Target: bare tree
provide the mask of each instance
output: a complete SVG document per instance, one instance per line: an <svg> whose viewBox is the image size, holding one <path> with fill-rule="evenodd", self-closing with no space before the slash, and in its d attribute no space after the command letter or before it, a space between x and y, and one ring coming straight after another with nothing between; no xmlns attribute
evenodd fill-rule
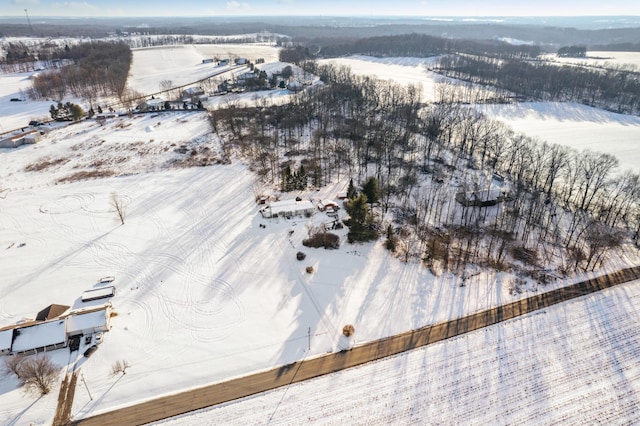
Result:
<svg viewBox="0 0 640 426"><path fill-rule="evenodd" d="M4 358L4 365L2 369L2 375L7 376L13 374L20 380L21 374L21 368L22 364L25 359L25 355L20 354L13 356L8 356Z"/></svg>
<svg viewBox="0 0 640 426"><path fill-rule="evenodd" d="M114 192L111 196L111 204L115 209L118 216L121 222L121 224L125 224L125 219L126 213L125 206L122 198L119 196Z"/></svg>
<svg viewBox="0 0 640 426"><path fill-rule="evenodd" d="M111 376L113 377L119 374L119 373L126 374L126 369L130 367L130 364L125 360L116 360L112 366Z"/></svg>
<svg viewBox="0 0 640 426"><path fill-rule="evenodd" d="M35 392L44 395L49 393L53 384L59 375L60 367L54 364L49 356L42 354L24 360L20 365L18 370L19 374L18 378L28 391Z"/></svg>

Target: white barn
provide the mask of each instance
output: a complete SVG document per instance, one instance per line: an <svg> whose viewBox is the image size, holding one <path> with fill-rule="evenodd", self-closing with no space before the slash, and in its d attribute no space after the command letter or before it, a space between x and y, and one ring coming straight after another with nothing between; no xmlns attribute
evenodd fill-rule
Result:
<svg viewBox="0 0 640 426"><path fill-rule="evenodd" d="M283 200L285 201L272 202L267 206L260 210L263 217L268 218L280 217L289 218L296 216L309 216L313 214L315 210L315 206L308 200L297 201L293 200Z"/></svg>
<svg viewBox="0 0 640 426"><path fill-rule="evenodd" d="M17 353L32 352L34 353L62 348L67 346L66 320L62 319L56 319L54 320L40 323L26 327L18 328L14 329L15 337L11 349L11 353Z"/></svg>

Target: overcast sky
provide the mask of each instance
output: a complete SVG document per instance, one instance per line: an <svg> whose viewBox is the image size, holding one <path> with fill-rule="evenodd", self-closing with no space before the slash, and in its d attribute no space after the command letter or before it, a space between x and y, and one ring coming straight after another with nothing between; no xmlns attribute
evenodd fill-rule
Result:
<svg viewBox="0 0 640 426"><path fill-rule="evenodd" d="M25 8L31 16L193 16L266 15L309 15L342 16L365 15L400 16L557 16L640 15L640 0L535 0L531 1L515 0L495 0L489 1L467 0L271 0L156 0L147 1L127 0L97 0L75 1L43 0L0 0L0 16L25 16Z"/></svg>

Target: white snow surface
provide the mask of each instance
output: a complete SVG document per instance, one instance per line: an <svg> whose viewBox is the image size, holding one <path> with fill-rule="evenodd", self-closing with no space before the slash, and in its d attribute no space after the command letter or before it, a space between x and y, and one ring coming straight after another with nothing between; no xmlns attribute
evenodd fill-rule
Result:
<svg viewBox="0 0 640 426"><path fill-rule="evenodd" d="M83 291L96 287L99 277L114 276L117 295L111 300L116 314L99 350L90 358L70 358L68 348L50 352L58 365L81 368L94 400L80 386L77 390L72 415L81 418L162 395L232 378L338 349L342 325L354 324L356 344L453 318L515 300L509 293L512 276L484 271L468 279L462 288L460 279L450 273L435 277L419 264L405 264L389 256L382 242L349 246L341 230L342 248L334 251L307 249L300 243L307 235L307 224L331 220L319 211L310 219L262 219L253 197L254 177L242 163L185 169L169 168L176 147L214 145L205 113L172 113L108 119L103 127L91 120L52 130L39 144L0 150L0 322L0 326L15 324L53 303L84 306L80 300ZM570 398L553 388L556 379L580 395L618 385L627 390L619 402L603 403L603 410L614 410L628 398L637 398L634 366L624 363L626 347L635 348L615 329L597 325L597 312L603 311L613 323L618 311L634 325L636 318L627 306L631 294L624 293L608 305L594 295L588 311L563 305L547 324L533 325L520 337L518 325L531 320L518 320L477 333L480 342L466 336L413 353L426 369L394 379L393 372L410 363L402 357L321 379L329 380L327 410L342 403L347 416L357 404L392 417L415 409L418 417L398 417L397 423L431 421L420 412L452 414L441 422L449 423L483 388L494 412L515 416L523 398L540 407L565 406ZM57 388L44 398L26 398L14 378L0 381L0 424L50 424L56 404ZM611 340L593 340L601 356L580 367L602 373L591 381L570 372L579 364L582 344L573 338L562 321L575 322L576 335L598 332ZM4 99L18 92L23 76L1 76L0 84L2 124L26 119L23 112ZM595 123L587 115L568 121L569 113L552 108L540 119L535 105L521 105L529 110L520 122L567 121L577 128ZM378 405L373 390L362 400L354 395L358 387L365 390L379 380L387 384L403 408L397 415L393 405ZM638 139L626 129L638 129L636 118L610 114L611 133L631 145ZM79 171L113 169L123 176L62 183L58 181ZM371 72L390 73L389 66L419 78L424 65L389 65L366 61ZM298 194L315 202L334 198L348 183L342 180L320 191ZM126 205L126 222L122 226L110 201L114 192ZM124 376L110 377L112 363L125 359L131 366ZM534 372L520 389L511 387L520 370ZM275 410L271 400L250 408L258 416ZM283 421L290 424L341 421L330 417ZM534 284L521 297L576 281L568 280L538 290ZM27 165L52 163L39 172L25 172ZM315 416L302 397L297 409ZM620 265L637 262L637 255L629 252ZM413 375L423 380L402 391ZM172 75L156 75L178 81L178 66ZM303 262L296 261L297 250L308 254ZM306 347L309 327L312 333L311 350ZM555 375L555 367L572 379ZM305 267L314 266L314 274L306 274ZM547 362L547 355L564 362ZM529 357L540 362L529 367ZM580 320L593 326L583 329ZM273 399L279 390L265 395Z"/></svg>
<svg viewBox="0 0 640 426"><path fill-rule="evenodd" d="M539 102L507 105L480 105L476 107L490 117L504 122L516 131L551 143L570 146L579 150L587 149L599 152L610 153L618 158L620 171L630 169L636 172L640 172L640 117L619 114L575 103Z"/></svg>

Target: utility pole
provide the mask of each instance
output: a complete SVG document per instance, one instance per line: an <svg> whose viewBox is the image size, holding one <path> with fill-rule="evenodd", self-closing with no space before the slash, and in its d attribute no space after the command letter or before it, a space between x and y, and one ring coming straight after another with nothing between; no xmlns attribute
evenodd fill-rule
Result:
<svg viewBox="0 0 640 426"><path fill-rule="evenodd" d="M309 326L308 329L308 350L310 351L311 335L310 330L311 330Z"/></svg>
<svg viewBox="0 0 640 426"><path fill-rule="evenodd" d="M89 395L91 401L92 400L93 400L92 396L89 390L88 386L86 382L83 374L81 372L81 379L84 384L87 391Z"/></svg>
<svg viewBox="0 0 640 426"><path fill-rule="evenodd" d="M30 30L33 35L33 28L31 23L30 20L27 9L24 9L26 16L30 29Z"/></svg>

